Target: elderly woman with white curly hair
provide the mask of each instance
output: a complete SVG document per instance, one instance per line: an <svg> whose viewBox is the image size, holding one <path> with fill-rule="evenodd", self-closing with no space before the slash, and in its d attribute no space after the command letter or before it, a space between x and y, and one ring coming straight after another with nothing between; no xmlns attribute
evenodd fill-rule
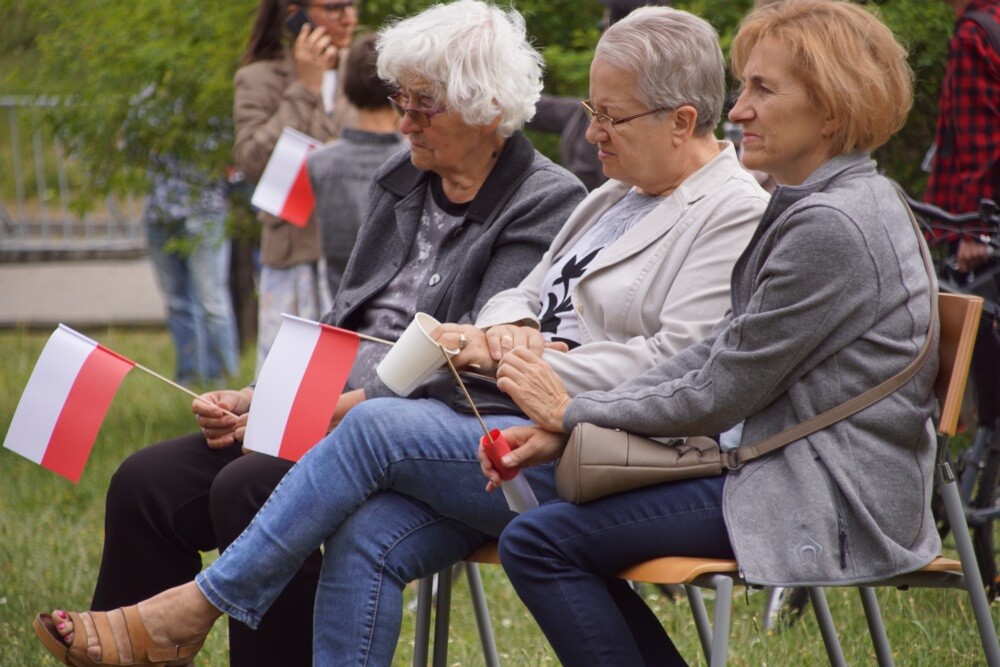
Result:
<svg viewBox="0 0 1000 667"><path fill-rule="evenodd" d="M496 295L479 309L474 323L450 318L432 334L444 347L461 349L454 362L489 375L520 345L543 354L573 392L611 388L673 356L702 338L729 305L729 274L766 208L767 196L738 162L732 144L714 138L724 96L724 63L715 32L704 20L671 8L647 8L606 31L590 72L589 135L610 180L576 207L544 256L520 284ZM403 589L408 582L448 567L503 530L514 516L502 496L485 493L476 448L481 426L453 400L378 397L381 387L365 385L365 398L286 475L249 527L197 580L105 617L61 612L39 616L35 625L49 650L61 658L69 641L94 658L128 633L130 647L155 646L161 659L181 662L191 656L221 612L253 627L310 552L324 545L323 570L315 601L314 664L391 664L401 625ZM517 135L500 144L506 130L499 119L461 122L449 109L484 109L516 91L479 99L468 93L459 68L429 68L424 55L439 48L490 67L489 43L473 33L468 15L478 2L437 6L386 31L380 44L379 71L401 87L394 100L406 115L401 129L411 137L413 165L440 174L447 194L452 171L443 171L446 155L479 155L459 147L484 144L506 152ZM525 471L538 499L556 498L551 465ZM517 410L485 415L488 428L503 428L531 423ZM362 233L391 236L376 214ZM399 185L384 199L401 198L396 213L414 196ZM475 41L460 50L452 43L455 28ZM349 269L370 260L362 246L353 255ZM509 262L501 247L491 262ZM91 626L105 625L94 644ZM124 626L148 629L149 638ZM351 306L341 287L342 307ZM407 29L405 41L392 32ZM406 55L398 65L397 48Z"/></svg>
<svg viewBox="0 0 1000 667"><path fill-rule="evenodd" d="M484 303L496 293L515 286L535 266L586 190L575 177L537 152L519 129L532 114L541 89L542 57L529 45L522 16L469 0L433 8L382 30L377 44L379 76L390 84L391 100L402 116L400 127L411 146L390 158L375 175L368 196L365 218L333 306L323 321L375 337L395 341L416 312L427 312L441 321L472 323ZM91 613L130 605L190 580L201 570L201 551L224 550L241 534L293 463L254 452L242 454L240 445L254 390L249 388L209 392L192 404L201 431L141 448L122 462L108 489L104 550ZM311 664L313 603L323 561L319 548L317 540L265 618L251 630L237 621L230 622L231 663L235 666L275 664L297 667ZM338 408L337 420L361 400L389 394L374 371L388 347L363 341ZM454 394L446 380L434 382L415 396ZM227 409L240 417L226 416L219 408Z"/></svg>

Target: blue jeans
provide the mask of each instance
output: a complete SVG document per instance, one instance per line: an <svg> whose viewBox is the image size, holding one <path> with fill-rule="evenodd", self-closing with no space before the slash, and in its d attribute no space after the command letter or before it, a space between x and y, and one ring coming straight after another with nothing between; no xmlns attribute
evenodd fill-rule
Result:
<svg viewBox="0 0 1000 667"><path fill-rule="evenodd" d="M191 216L182 221L167 223L147 221L146 228L148 249L167 308L167 325L173 339L176 356L176 378L183 383L199 380L213 381L235 374L238 369L238 346L235 318L229 291L230 246L224 232L224 220ZM171 240L182 246L177 250L167 248Z"/></svg>
<svg viewBox="0 0 1000 667"><path fill-rule="evenodd" d="M315 606L314 665L390 665L398 638L403 587L410 581L431 574L461 559L489 537L497 537L516 515L508 509L502 493L487 494L476 453L482 432L474 416L459 414L435 400L373 399L352 409L342 423L291 469L245 532L195 580L212 605L253 628L306 556L320 545L325 545L324 564ZM525 472L540 502L556 498L551 465ZM494 416L484 418L491 429L527 423L521 416Z"/></svg>
<svg viewBox="0 0 1000 667"><path fill-rule="evenodd" d="M604 498L580 506L557 500L517 517L503 531L500 541L500 561L517 592L539 624L563 666L584 666L685 665L654 613L626 583L615 575L633 564L661 556L734 557L722 516L723 476L666 483Z"/></svg>

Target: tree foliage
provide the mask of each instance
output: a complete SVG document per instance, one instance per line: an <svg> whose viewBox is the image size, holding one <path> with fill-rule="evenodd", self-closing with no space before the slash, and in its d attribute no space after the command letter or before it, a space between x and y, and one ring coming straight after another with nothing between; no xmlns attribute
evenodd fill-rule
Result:
<svg viewBox="0 0 1000 667"><path fill-rule="evenodd" d="M255 0L207 3L190 0L105 0L99 3L82 3L77 0L48 0L45 4L23 0L0 0L5 20L0 26L0 58L18 65L11 71L0 67L0 85L60 97L67 102L51 117L63 139L85 166L93 187L102 190L134 188L145 170L150 152L171 153L217 174L229 163L231 146L232 76L237 69L256 9ZM921 156L932 140L938 93L952 20L945 3L920 0L885 0L872 4L911 51L911 62L916 74L916 101L907 126L878 156L884 168L913 191L922 191L924 176L917 171ZM512 4L525 15L529 32L547 60L546 89L553 94L585 96L591 51L599 36L600 4L575 0L515 0ZM725 52L751 0L675 0L674 5L705 17L717 28ZM430 0L363 0L360 21L371 29L394 17L406 16L434 3Z"/></svg>

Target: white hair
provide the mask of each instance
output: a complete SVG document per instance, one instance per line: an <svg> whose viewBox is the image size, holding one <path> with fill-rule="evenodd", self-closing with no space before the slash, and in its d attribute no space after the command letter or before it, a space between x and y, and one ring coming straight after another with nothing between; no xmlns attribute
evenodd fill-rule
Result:
<svg viewBox="0 0 1000 667"><path fill-rule="evenodd" d="M503 137L509 137L533 117L542 87L543 57L529 44L523 17L514 9L507 11L477 0L458 0L452 3L435 5L409 18L397 21L380 30L378 42L378 75L396 87L409 78L426 79L434 89L436 100L459 112L468 125L487 125L500 116L498 131Z"/></svg>
<svg viewBox="0 0 1000 667"><path fill-rule="evenodd" d="M686 12L666 7L645 7L636 10L609 28L599 41L595 54L614 66L634 74L638 83L637 98L651 108L675 108L686 105L694 107L698 114L695 130L696 136L702 136L714 130L720 118L725 97L725 66L716 31L705 20Z"/></svg>

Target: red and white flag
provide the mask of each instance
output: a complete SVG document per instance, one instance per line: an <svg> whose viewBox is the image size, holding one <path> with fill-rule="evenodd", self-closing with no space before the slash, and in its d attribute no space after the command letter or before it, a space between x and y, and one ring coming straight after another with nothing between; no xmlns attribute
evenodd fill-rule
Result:
<svg viewBox="0 0 1000 667"><path fill-rule="evenodd" d="M356 356L360 340L356 333L284 314L281 327L256 383L243 444L248 449L295 461L326 435L332 417Z"/></svg>
<svg viewBox="0 0 1000 667"><path fill-rule="evenodd" d="M3 446L67 478L73 482L78 482L106 413L123 378L136 364L64 325L60 324L46 344L29 379L9 427Z"/></svg>
<svg viewBox="0 0 1000 667"><path fill-rule="evenodd" d="M307 155L321 142L290 127L284 127L255 190L251 200L251 205L300 227L304 227L307 223L315 205L315 199L306 169Z"/></svg>

